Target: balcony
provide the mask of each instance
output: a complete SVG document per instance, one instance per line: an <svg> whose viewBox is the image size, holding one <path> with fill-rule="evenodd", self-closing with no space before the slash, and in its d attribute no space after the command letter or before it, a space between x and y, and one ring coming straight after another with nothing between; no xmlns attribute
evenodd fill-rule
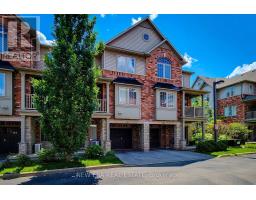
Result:
<svg viewBox="0 0 256 200"><path fill-rule="evenodd" d="M256 111L248 111L250 112L246 112L245 119L248 121L256 121Z"/></svg>
<svg viewBox="0 0 256 200"><path fill-rule="evenodd" d="M185 117L190 118L201 118L205 117L204 112L204 111L203 107L197 107L185 106Z"/></svg>
<svg viewBox="0 0 256 200"><path fill-rule="evenodd" d="M34 94L26 94L25 97L25 108L28 110L35 110L36 109L35 106L33 99L34 98Z"/></svg>
<svg viewBox="0 0 256 200"><path fill-rule="evenodd" d="M107 99L98 99L98 106L96 108L95 112L100 113L108 112L107 111Z"/></svg>

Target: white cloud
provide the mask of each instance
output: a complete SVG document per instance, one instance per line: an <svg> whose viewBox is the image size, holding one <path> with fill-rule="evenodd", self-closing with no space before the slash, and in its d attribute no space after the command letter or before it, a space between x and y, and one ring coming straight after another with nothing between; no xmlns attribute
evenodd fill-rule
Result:
<svg viewBox="0 0 256 200"><path fill-rule="evenodd" d="M194 58L186 53L184 55L184 59L185 59L187 63L183 66L188 68L192 67L192 64L196 62L198 62L198 60Z"/></svg>
<svg viewBox="0 0 256 200"><path fill-rule="evenodd" d="M256 61L250 64L243 64L242 66L238 66L232 71L233 72L226 77L229 78L239 75L240 75L249 71L256 69Z"/></svg>
<svg viewBox="0 0 256 200"><path fill-rule="evenodd" d="M100 15L103 19L106 15L104 14L100 14Z"/></svg>
<svg viewBox="0 0 256 200"><path fill-rule="evenodd" d="M132 24L133 25L138 22L141 21L142 18L140 17L136 18L138 19L134 18L131 19L132 21L131 25Z"/></svg>
<svg viewBox="0 0 256 200"><path fill-rule="evenodd" d="M52 46L54 43L54 41L52 40L48 40L45 35L41 32L40 31L36 31L37 33L37 38L40 42L40 44Z"/></svg>
<svg viewBox="0 0 256 200"><path fill-rule="evenodd" d="M158 17L158 14L152 14L149 16L152 21Z"/></svg>

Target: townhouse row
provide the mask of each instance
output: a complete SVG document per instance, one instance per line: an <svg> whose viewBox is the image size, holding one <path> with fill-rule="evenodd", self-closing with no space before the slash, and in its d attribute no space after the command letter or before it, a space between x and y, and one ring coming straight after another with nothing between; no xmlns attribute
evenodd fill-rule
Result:
<svg viewBox="0 0 256 200"><path fill-rule="evenodd" d="M101 144L106 151L113 149L133 149L146 151L156 148L162 148L185 149L190 140L188 125L193 122L200 122L204 131L205 118L203 107L191 107L191 98L200 96L202 100L206 91L191 89L190 84L191 72L182 70L185 61L171 43L166 39L148 17L118 35L107 43L104 53L96 58L96 63L101 69L102 74L98 81L99 92L98 97L99 104L92 117L92 122L89 130L84 131L89 134L89 139L84 144L93 143ZM2 59L0 64L0 153L22 153L29 154L37 151L40 146L45 147L49 146L46 136L40 129L39 119L40 115L36 110L33 101L33 87L31 83L31 78L40 78L44 65L42 61L6 61ZM9 51L1 52L2 56L13 51L19 51L20 49L8 48L13 38L8 38L8 42L4 47ZM40 45L41 60L46 52L51 51L49 46ZM8 32L7 27L1 25L2 32ZM22 20L17 17L18 21L22 24Z"/></svg>

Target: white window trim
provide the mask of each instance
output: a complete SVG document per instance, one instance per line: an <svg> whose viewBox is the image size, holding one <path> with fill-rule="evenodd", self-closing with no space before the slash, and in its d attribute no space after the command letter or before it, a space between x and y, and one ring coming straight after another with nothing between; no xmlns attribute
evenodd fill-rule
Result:
<svg viewBox="0 0 256 200"><path fill-rule="evenodd" d="M136 71L137 61L135 57L127 56L117 56L116 61L116 71L119 72L127 73L132 74L136 74ZM122 71L118 69L118 59L122 57L126 59L126 65L127 63L127 59L134 59L134 72L132 72Z"/></svg>
<svg viewBox="0 0 256 200"><path fill-rule="evenodd" d="M173 92L161 90L160 92L159 90L159 108L171 109L175 109L176 107L175 98L176 100L176 94ZM162 106L161 103L161 95L162 91L164 93L166 93L166 102L167 100L166 105L167 106ZM173 100L169 105L168 100L169 95L172 95L173 99Z"/></svg>
<svg viewBox="0 0 256 200"><path fill-rule="evenodd" d="M163 62L157 62L157 77L163 79L171 80L172 78L172 73L171 72L172 68L171 64L161 63ZM158 64L162 64L163 66L163 77L158 76ZM170 69L170 77L169 78L165 77L166 65L169 65Z"/></svg>
<svg viewBox="0 0 256 200"><path fill-rule="evenodd" d="M138 92L137 88L133 87L119 86L118 89L118 105L131 106L138 106ZM129 92L130 89L134 89L136 94L136 99L135 104L130 104L129 101L130 103L130 98L129 94L130 90ZM120 103L120 90L121 90L124 89L126 90L125 103Z"/></svg>
<svg viewBox="0 0 256 200"><path fill-rule="evenodd" d="M3 95L0 96L1 97L5 97L6 95L6 74L2 72L0 72L1 76L2 74L4 78L4 86L3 84L4 91Z"/></svg>

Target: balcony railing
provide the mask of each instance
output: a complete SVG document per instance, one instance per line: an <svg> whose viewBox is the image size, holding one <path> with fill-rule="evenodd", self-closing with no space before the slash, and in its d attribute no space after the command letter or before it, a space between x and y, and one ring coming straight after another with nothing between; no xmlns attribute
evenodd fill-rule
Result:
<svg viewBox="0 0 256 200"><path fill-rule="evenodd" d="M34 110L35 109L35 105L33 100L34 94L26 94L25 97L25 108L29 110Z"/></svg>
<svg viewBox="0 0 256 200"><path fill-rule="evenodd" d="M98 105L95 111L96 112L107 112L107 100L105 99L98 99Z"/></svg>
<svg viewBox="0 0 256 200"><path fill-rule="evenodd" d="M193 118L204 117L204 114L203 107L194 107L186 106L185 109L185 117Z"/></svg>
<svg viewBox="0 0 256 200"><path fill-rule="evenodd" d="M246 112L246 116L245 117L247 120L256 119L256 111L248 111L250 112Z"/></svg>

